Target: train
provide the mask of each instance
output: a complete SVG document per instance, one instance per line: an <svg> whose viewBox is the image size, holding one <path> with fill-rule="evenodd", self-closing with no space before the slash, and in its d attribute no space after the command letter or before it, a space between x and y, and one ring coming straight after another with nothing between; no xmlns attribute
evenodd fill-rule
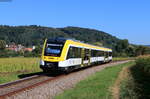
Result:
<svg viewBox="0 0 150 99"><path fill-rule="evenodd" d="M40 67L43 71L44 72L53 72L57 71L68 72L72 71L76 69L83 68L89 66L98 65L104 63L106 63L112 61L112 49L103 47L95 46L96 45L87 44L83 42L74 39L62 38L52 38L48 39L45 39L45 41L43 47L42 53L40 61Z"/></svg>

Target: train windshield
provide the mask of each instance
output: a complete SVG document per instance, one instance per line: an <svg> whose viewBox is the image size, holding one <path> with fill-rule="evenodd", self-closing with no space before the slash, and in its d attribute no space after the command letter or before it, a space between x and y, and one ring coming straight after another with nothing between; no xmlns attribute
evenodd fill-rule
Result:
<svg viewBox="0 0 150 99"><path fill-rule="evenodd" d="M45 56L56 56L56 57L60 56L62 48L63 48L63 44L48 44L47 42L45 50Z"/></svg>

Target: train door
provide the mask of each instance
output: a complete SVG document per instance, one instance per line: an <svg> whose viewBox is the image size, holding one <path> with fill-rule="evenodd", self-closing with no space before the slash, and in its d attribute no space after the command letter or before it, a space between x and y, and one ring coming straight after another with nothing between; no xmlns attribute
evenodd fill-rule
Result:
<svg viewBox="0 0 150 99"><path fill-rule="evenodd" d="M81 63L81 67L85 66L84 65L84 61L85 51L83 47L81 50L81 56L82 60Z"/></svg>
<svg viewBox="0 0 150 99"><path fill-rule="evenodd" d="M108 62L109 58L109 52L105 52L104 56L105 58L104 57L104 62Z"/></svg>
<svg viewBox="0 0 150 99"><path fill-rule="evenodd" d="M106 62L106 52L104 52L104 62Z"/></svg>
<svg viewBox="0 0 150 99"><path fill-rule="evenodd" d="M91 65L91 49L89 49L88 61L88 65Z"/></svg>
<svg viewBox="0 0 150 99"><path fill-rule="evenodd" d="M86 66L90 65L90 62L91 50L82 48L81 55L82 59L82 63L81 66Z"/></svg>

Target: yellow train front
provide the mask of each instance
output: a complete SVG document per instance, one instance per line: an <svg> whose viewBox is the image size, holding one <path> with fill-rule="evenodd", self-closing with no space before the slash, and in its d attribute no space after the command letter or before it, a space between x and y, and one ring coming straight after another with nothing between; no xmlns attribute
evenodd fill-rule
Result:
<svg viewBox="0 0 150 99"><path fill-rule="evenodd" d="M46 39L44 44L41 58L40 63L40 68L45 72L58 71L62 71L66 72L71 71L75 69L81 68L86 66L90 66L103 63L108 62L112 60L112 50L108 48L100 47L88 44L87 44L74 40L62 38L54 38L52 39Z"/></svg>

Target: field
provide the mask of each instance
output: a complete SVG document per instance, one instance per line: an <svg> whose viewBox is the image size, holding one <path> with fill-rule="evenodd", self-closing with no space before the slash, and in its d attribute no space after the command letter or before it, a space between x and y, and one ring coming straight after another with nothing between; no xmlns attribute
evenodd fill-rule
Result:
<svg viewBox="0 0 150 99"><path fill-rule="evenodd" d="M133 62L130 62L122 64L112 67L110 67L106 68L100 72L98 72L91 76L87 78L87 79L80 82L75 86L75 88L68 90L67 90L63 93L55 97L57 99L86 99L84 98L89 99L110 99L112 96L111 89L111 85L112 87L114 83L117 78L119 73L122 69L124 67L131 66L135 63Z"/></svg>
<svg viewBox="0 0 150 99"><path fill-rule="evenodd" d="M19 75L26 74L34 73L39 72L41 71L39 67L39 58L30 58L19 57L15 58L0 58L0 83L3 83L15 80L20 79Z"/></svg>

